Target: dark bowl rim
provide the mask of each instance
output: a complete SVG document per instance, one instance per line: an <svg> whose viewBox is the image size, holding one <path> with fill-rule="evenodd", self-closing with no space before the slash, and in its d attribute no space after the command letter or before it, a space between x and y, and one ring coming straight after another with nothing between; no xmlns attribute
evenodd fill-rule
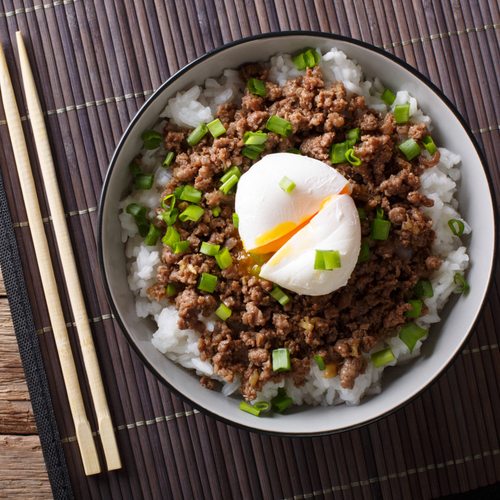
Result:
<svg viewBox="0 0 500 500"><path fill-rule="evenodd" d="M311 31L282 31L255 35L227 43L208 52L189 63L173 75L156 90L136 114L121 137L110 162L103 186L99 203L97 244L98 250L99 268L107 299L115 319L130 345L143 363L154 375L157 379L179 398L200 412L228 425L250 432L279 437L320 437L357 429L387 417L399 410L414 400L439 380L439 379L461 354L462 348L472 335L484 311L488 296L491 290L498 260L498 237L494 238L493 264L486 290L472 326L453 357L436 375L433 380L415 394L391 409L378 416L359 423L330 431L310 432L284 433L265 430L240 424L212 412L193 401L165 380L161 374L157 372L135 343L120 317L111 294L105 271L102 243L103 207L112 172L116 164L117 158L132 129L150 104L173 82L203 61L218 53L235 46L259 39L271 39L289 36L311 36L354 44L387 58L407 70L433 91L446 105L450 109L462 126L472 143L481 162L486 178L493 208L494 234L498 234L498 212L493 193L491 176L487 167L487 162L471 129L454 105L439 88L424 75L404 61L392 54L365 42L341 35Z"/></svg>

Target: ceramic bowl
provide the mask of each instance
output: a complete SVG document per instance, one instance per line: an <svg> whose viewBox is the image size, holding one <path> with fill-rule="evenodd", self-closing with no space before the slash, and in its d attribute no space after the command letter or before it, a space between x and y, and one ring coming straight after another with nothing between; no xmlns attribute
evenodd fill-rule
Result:
<svg viewBox="0 0 500 500"><path fill-rule="evenodd" d="M497 251L495 210L485 163L474 137L463 119L447 98L421 74L392 55L356 40L326 34L302 32L261 35L231 43L206 54L179 71L159 88L137 114L122 137L111 162L103 189L99 214L98 247L102 277L113 313L130 344L147 367L171 390L195 408L220 420L250 430L283 435L320 435L353 428L386 416L414 398L439 377L459 353L480 316L491 280ZM150 341L155 330L154 321L140 318L135 313L134 297L127 284L126 260L119 219L118 203L128 192L130 185L128 165L142 147L141 133L154 125L168 101L179 91L203 84L206 78L220 76L225 68L235 68L244 63L268 59L277 52L296 53L305 47L318 47L325 51L334 46L359 63L368 77L378 76L391 89L404 89L417 98L420 108L433 119L435 142L460 155L462 178L457 196L461 213L473 229L472 236L466 239L471 263L466 277L471 289L467 296L454 294L442 312L442 321L432 327L428 340L422 345L422 354L408 364L384 371L381 394L364 398L359 406L297 406L282 415L269 413L259 418L238 409L239 400L201 387L198 376L175 364L155 349Z"/></svg>

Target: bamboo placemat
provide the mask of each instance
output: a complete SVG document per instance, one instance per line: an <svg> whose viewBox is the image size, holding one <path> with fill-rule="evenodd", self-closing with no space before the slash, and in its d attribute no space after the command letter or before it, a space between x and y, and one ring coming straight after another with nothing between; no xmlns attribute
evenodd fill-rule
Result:
<svg viewBox="0 0 500 500"><path fill-rule="evenodd" d="M317 30L353 37L382 48L408 62L441 88L469 123L486 156L496 193L500 193L500 56L500 5L494 1L476 1L344 0L134 0L3 0L0 4L0 39L6 54L24 126L48 236L86 406L92 407L55 249L54 238L20 84L14 32L22 30L43 106L87 306L124 466L122 470L89 477L84 476L47 313L2 108L0 112L0 230L0 258L54 495L58 498L127 499L153 498L240 499L372 499L430 499L471 490L500 481L500 352L496 326L500 326L499 271L481 322L464 351L442 378L415 401L387 418L358 430L321 438L276 438L245 432L218 422L195 411L174 396L147 371L129 347L110 313L98 271L96 247L97 208L106 168L120 136L136 112L159 85L188 62L223 43L262 32L286 30ZM95 419L89 411L92 428L96 429Z"/></svg>

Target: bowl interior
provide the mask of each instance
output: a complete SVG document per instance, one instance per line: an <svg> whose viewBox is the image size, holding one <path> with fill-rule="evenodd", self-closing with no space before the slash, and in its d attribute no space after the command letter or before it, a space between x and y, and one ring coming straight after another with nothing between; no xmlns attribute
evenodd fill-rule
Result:
<svg viewBox="0 0 500 500"><path fill-rule="evenodd" d="M494 208L489 185L478 153L464 126L451 109L414 71L410 71L391 58L356 42L325 36L298 33L290 35L270 35L230 45L206 55L177 74L153 95L134 119L124 135L113 158L104 187L100 210L99 248L103 278L114 313L132 346L155 375L189 400L194 406L231 423L266 432L292 434L328 433L363 424L393 410L416 395L432 381L456 356L478 317L488 288L496 251ZM225 397L201 387L197 376L170 361L154 348L150 341L155 329L154 321L141 319L135 313L134 297L128 286L124 246L121 240L118 203L127 193L130 183L128 165L142 146L141 133L153 125L171 97L195 84L202 85L207 77L219 77L225 68L235 68L246 62L266 60L278 52L294 53L306 47L320 47L324 51L336 47L358 62L368 77L378 76L390 89L404 89L417 98L420 108L433 119L433 137L435 142L460 155L462 159L458 196L461 213L473 229L473 236L467 242L471 262L467 278L471 292L466 296L453 295L442 313L442 321L432 327L428 340L422 345L422 355L406 365L384 371L382 394L364 398L360 406L313 407L307 406L297 407L288 415L275 414L258 418L240 411L238 399Z"/></svg>

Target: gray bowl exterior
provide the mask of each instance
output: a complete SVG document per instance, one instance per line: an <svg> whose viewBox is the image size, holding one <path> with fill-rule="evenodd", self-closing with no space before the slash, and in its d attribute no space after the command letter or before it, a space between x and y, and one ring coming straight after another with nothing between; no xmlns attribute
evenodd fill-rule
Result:
<svg viewBox="0 0 500 500"><path fill-rule="evenodd" d="M104 186L99 215L99 248L101 271L112 309L131 345L149 368L161 381L195 407L229 423L261 432L292 435L326 434L359 426L388 414L412 399L436 379L459 353L482 310L493 271L496 253L495 211L488 180L477 147L459 114L415 71L391 57L366 45L343 38L302 32L264 36L234 43L206 55L175 75L155 93L139 112L125 133L112 160ZM239 400L203 388L195 374L173 363L153 347L151 339L156 327L153 321L139 318L135 311L134 297L128 286L124 245L121 240L118 204L130 188L129 163L141 148L141 133L155 124L170 98L193 85L202 85L207 77L219 77L225 68L238 68L242 63L266 60L278 52L295 53L306 47L321 47L324 54L333 45L358 62L368 77L378 76L391 90L404 89L416 98L420 108L432 117L434 128L432 135L435 143L461 155L462 161L458 196L461 213L474 230L466 242L471 263L466 276L471 290L467 296L454 294L442 313L442 321L432 327L428 340L422 345L422 354L406 365L387 369L384 373L381 394L364 398L359 406L312 407L307 405L296 407L285 415L270 413L259 419L238 409Z"/></svg>

